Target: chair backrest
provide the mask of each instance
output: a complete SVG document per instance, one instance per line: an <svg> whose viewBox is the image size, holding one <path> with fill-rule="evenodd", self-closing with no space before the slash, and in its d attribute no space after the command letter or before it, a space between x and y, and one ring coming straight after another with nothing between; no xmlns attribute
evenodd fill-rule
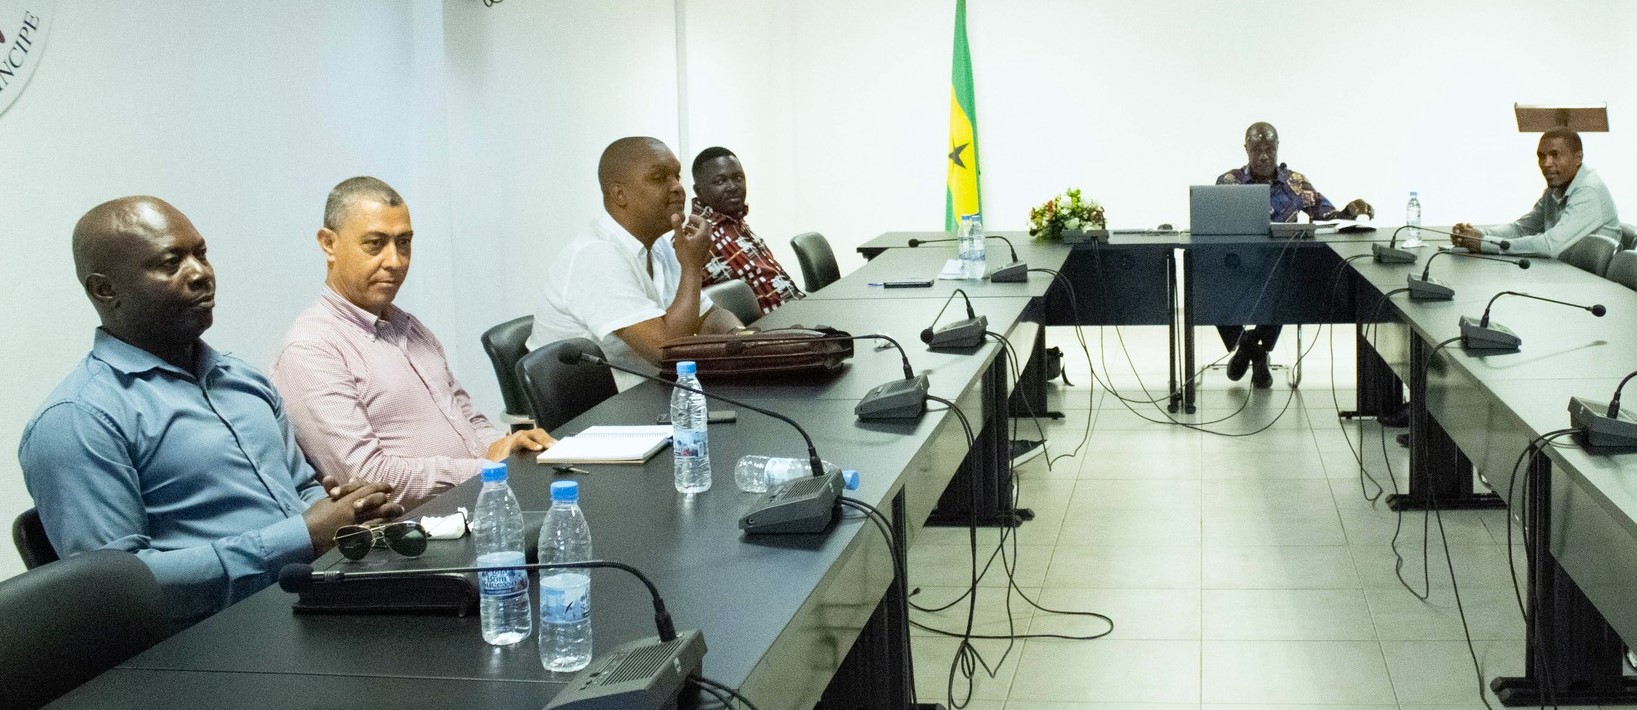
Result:
<svg viewBox="0 0 1637 710"><path fill-rule="evenodd" d="M164 594L147 565L131 553L111 550L91 550L25 572L0 582L0 613L6 620L0 632L0 688L5 688L5 707L38 708L167 637L170 630Z"/></svg>
<svg viewBox="0 0 1637 710"><path fill-rule="evenodd" d="M1558 259L1601 277L1606 272L1609 262L1619 245L1613 239L1599 235L1592 234L1582 237L1559 255Z"/></svg>
<svg viewBox="0 0 1637 710"><path fill-rule="evenodd" d="M704 287L703 291L716 305L725 309L734 314L742 324L749 325L761 316L761 308L754 292L744 280L734 279L725 282Z"/></svg>
<svg viewBox="0 0 1637 710"><path fill-rule="evenodd" d="M585 338L575 338L551 343L527 354L517 363L517 377L524 389L537 425L550 431L571 420L603 401L617 394L618 390L609 368L588 363L570 364L559 361L559 353L569 346L600 357L602 353L597 344Z"/></svg>
<svg viewBox="0 0 1637 710"><path fill-rule="evenodd" d="M504 404L508 414L526 416L531 409L524 389L515 374L518 361L527 353L526 342L532 330L532 316L525 316L507 321L491 328L482 334L481 341L496 373Z"/></svg>
<svg viewBox="0 0 1637 710"><path fill-rule="evenodd" d="M1624 250L1614 254L1605 273L1605 278L1637 291L1637 251L1629 250Z"/></svg>
<svg viewBox="0 0 1637 710"><path fill-rule="evenodd" d="M1637 226L1625 223L1621 223L1621 229L1622 237L1620 241L1620 251L1630 250L1637 249Z"/></svg>
<svg viewBox="0 0 1637 710"><path fill-rule="evenodd" d="M809 232L798 235L791 240L792 247L796 253L804 281L805 291L814 292L840 279L839 269L833 252L827 240L818 232Z"/></svg>
<svg viewBox="0 0 1637 710"><path fill-rule="evenodd" d="M47 536L37 509L30 508L19 515L14 521L12 528L13 541L27 569L33 569L58 560L58 556Z"/></svg>

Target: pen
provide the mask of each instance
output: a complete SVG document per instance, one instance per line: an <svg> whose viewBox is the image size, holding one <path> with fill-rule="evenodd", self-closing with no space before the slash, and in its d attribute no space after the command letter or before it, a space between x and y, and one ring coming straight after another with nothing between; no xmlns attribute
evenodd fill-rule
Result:
<svg viewBox="0 0 1637 710"><path fill-rule="evenodd" d="M590 473L589 471L581 469L571 465L563 464L553 466L554 471L558 474L577 474L586 475Z"/></svg>

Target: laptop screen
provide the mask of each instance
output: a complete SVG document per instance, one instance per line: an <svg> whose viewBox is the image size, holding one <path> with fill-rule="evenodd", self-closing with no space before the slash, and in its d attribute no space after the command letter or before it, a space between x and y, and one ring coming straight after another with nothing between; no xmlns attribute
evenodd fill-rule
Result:
<svg viewBox="0 0 1637 710"><path fill-rule="evenodd" d="M1270 232L1270 186L1265 184L1245 185L1198 185L1190 187L1190 232L1195 236L1268 236Z"/></svg>

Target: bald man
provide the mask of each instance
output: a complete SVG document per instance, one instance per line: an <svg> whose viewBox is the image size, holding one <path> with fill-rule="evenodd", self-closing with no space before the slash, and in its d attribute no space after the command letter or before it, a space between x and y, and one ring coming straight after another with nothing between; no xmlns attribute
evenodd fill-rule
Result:
<svg viewBox="0 0 1637 710"><path fill-rule="evenodd" d="M730 312L716 308L701 292L702 273L709 256L710 237L702 218L688 215L686 196L680 180L681 163L662 141L646 137L627 137L615 141L604 150L597 168L604 209L587 231L571 241L552 262L527 345L532 350L560 340L582 337L596 341L611 362L642 372L657 374L663 343L676 338L703 333L724 333L743 326ZM615 370L615 382L621 391L641 382L641 378Z"/></svg>
<svg viewBox="0 0 1637 710"><path fill-rule="evenodd" d="M55 390L24 429L18 453L27 486L53 546L62 557L93 549L129 550L145 562L167 593L173 622L192 623L269 585L284 564L309 561L331 547L338 527L402 514L385 484L318 482L297 446L279 397L265 377L244 362L210 348L199 338L213 323L215 279L203 239L185 215L157 197L127 197L97 206L78 221L72 239L77 278L101 319L91 352Z"/></svg>
<svg viewBox="0 0 1637 710"><path fill-rule="evenodd" d="M1270 188L1270 222L1296 222L1299 214L1306 214L1313 220L1355 219L1362 215L1374 218L1373 208L1362 199L1355 199L1339 210L1301 173L1289 169L1278 158L1279 137L1276 129L1268 122L1255 122L1246 129L1244 140L1247 164L1218 176L1216 184L1268 184ZM1267 356L1276 344L1283 327L1275 324L1263 324L1249 329L1236 325L1217 326L1225 347L1233 352L1226 371L1230 380L1240 380L1248 368L1254 368L1252 380L1254 386L1263 390L1273 383Z"/></svg>

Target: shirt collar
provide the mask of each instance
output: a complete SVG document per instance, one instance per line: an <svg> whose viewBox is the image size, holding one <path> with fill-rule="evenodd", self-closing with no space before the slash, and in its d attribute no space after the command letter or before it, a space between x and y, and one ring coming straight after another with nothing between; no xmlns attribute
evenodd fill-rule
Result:
<svg viewBox="0 0 1637 710"><path fill-rule="evenodd" d="M745 214L739 218L735 218L725 213L717 211L703 202L697 196L691 200L693 213L711 222L726 222L741 227L748 216L749 206L746 206Z"/></svg>
<svg viewBox="0 0 1637 710"><path fill-rule="evenodd" d="M1591 170L1588 166L1582 164L1577 170L1576 174L1569 184L1560 190L1556 188L1548 187L1548 192L1556 199L1560 202L1567 199L1567 194L1583 184Z"/></svg>
<svg viewBox="0 0 1637 710"><path fill-rule="evenodd" d="M633 260L644 259L648 250L643 244L622 225L604 210L594 224L595 230L600 237L613 244L624 254Z"/></svg>
<svg viewBox="0 0 1637 710"><path fill-rule="evenodd" d="M1287 184L1291 181L1292 171L1286 165L1281 163L1276 169L1276 175L1274 180L1274 184ZM1250 166L1247 164L1237 170L1243 184L1253 184L1254 177L1253 177Z"/></svg>
<svg viewBox="0 0 1637 710"><path fill-rule="evenodd" d="M357 326L372 338L376 337L381 329L403 320L401 316L403 312L394 305L388 305L387 318L383 319L351 302L326 283L320 301L336 316L343 321Z"/></svg>
<svg viewBox="0 0 1637 710"><path fill-rule="evenodd" d="M121 340L99 326L95 332L92 356L118 371L130 376L138 375L157 370L193 379L200 379L221 364L224 355L200 340L196 342L198 361L201 367L198 376L174 365L141 348Z"/></svg>

